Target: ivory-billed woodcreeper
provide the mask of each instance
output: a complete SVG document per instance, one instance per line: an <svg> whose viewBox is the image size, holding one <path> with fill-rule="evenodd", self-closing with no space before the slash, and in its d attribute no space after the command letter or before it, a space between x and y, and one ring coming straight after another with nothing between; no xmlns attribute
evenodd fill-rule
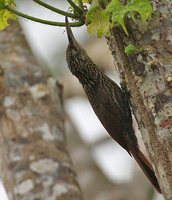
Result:
<svg viewBox="0 0 172 200"><path fill-rule="evenodd" d="M159 185L152 166L145 156L142 153L139 149L138 143L133 129L131 112L128 101L128 97L125 91L120 88L117 84L101 72L101 71L94 63L87 54L85 50L78 44L74 37L69 24L67 17L66 18L66 27L69 43L66 53L67 60L68 66L73 75L77 77L82 85L92 107L95 113L104 127L113 139L126 150L129 154L133 156L149 180L154 186L158 192L161 192Z"/></svg>

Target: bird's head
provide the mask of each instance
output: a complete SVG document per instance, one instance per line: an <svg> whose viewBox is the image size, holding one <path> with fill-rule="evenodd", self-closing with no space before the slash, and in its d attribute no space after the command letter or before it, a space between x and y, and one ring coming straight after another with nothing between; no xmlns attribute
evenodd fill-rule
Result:
<svg viewBox="0 0 172 200"><path fill-rule="evenodd" d="M66 54L67 58L67 61L69 68L74 75L77 75L78 71L81 71L87 65L85 65L88 61L88 57L85 50L80 46L74 37L73 33L72 32L71 28L68 21L68 20L67 16L65 19L66 25L66 29L69 43Z"/></svg>
<svg viewBox="0 0 172 200"><path fill-rule="evenodd" d="M102 74L98 67L97 67L91 59L87 54L85 50L81 47L75 39L71 30L67 17L66 18L66 26L67 34L69 42L68 49L67 47L66 55L68 66L73 75L75 75L79 80L83 87L87 86L87 88L93 88L93 84L95 86L99 81L99 76Z"/></svg>

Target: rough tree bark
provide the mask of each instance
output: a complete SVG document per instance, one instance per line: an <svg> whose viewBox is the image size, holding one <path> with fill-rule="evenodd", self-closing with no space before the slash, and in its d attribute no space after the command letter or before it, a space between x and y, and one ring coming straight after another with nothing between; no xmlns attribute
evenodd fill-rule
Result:
<svg viewBox="0 0 172 200"><path fill-rule="evenodd" d="M154 165L155 171L157 176L164 196L166 200L172 200L172 69L171 65L172 61L172 1L165 1L153 0L152 2L155 14L153 15L146 31L138 21L137 25L128 20L127 24L129 32L129 37L126 36L120 28L116 28L112 29L110 37L107 38L109 46L119 73L122 78L124 78L128 89L130 91L133 111L138 123L146 147L151 160ZM126 55L124 49L130 43L131 43L138 47L143 49L143 51L130 56Z"/></svg>
<svg viewBox="0 0 172 200"><path fill-rule="evenodd" d="M1 66L0 77L0 149L0 167L1 177L8 193L9 199L24 200L39 200L43 199L50 200L79 200L83 199L76 179L76 175L73 169L68 153L65 148L63 100L62 99L62 87L40 67L37 64L25 40L21 30L17 24L13 23L6 29L0 33L0 62Z"/></svg>

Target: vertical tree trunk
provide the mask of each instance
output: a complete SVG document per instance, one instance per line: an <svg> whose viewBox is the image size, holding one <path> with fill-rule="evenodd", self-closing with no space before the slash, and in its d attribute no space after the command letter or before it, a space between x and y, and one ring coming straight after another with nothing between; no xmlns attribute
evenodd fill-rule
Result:
<svg viewBox="0 0 172 200"><path fill-rule="evenodd" d="M172 70L171 69L172 57L172 1L159 1L153 0L154 15L146 30L143 30L143 26L138 22L136 25L128 20L127 24L130 36L128 37L124 34L122 30L118 28L113 29L109 38L107 38L112 54L121 77L125 77L125 82L126 80L128 90L130 91L134 114L135 114L145 144L151 160L154 165L155 171L159 181L164 197L168 200L172 200ZM143 49L143 51L129 56L125 55L125 47L131 43L137 47Z"/></svg>
<svg viewBox="0 0 172 200"><path fill-rule="evenodd" d="M37 65L33 56L25 40L21 30L18 25L13 23L11 26L0 33L0 60L1 64L0 79L0 143L0 166L1 176L8 193L9 199L24 200L39 200L43 199L50 200L81 200L82 197L70 159L65 147L63 102L62 97L62 87L44 70Z"/></svg>

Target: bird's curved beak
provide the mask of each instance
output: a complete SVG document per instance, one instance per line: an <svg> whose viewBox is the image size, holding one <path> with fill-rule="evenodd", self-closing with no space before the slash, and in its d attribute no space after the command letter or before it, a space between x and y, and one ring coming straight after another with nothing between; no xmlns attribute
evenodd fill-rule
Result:
<svg viewBox="0 0 172 200"><path fill-rule="evenodd" d="M77 41L75 39L70 26L69 23L68 19L69 18L65 17L66 29L69 42L69 44L72 48L73 47L77 46Z"/></svg>

